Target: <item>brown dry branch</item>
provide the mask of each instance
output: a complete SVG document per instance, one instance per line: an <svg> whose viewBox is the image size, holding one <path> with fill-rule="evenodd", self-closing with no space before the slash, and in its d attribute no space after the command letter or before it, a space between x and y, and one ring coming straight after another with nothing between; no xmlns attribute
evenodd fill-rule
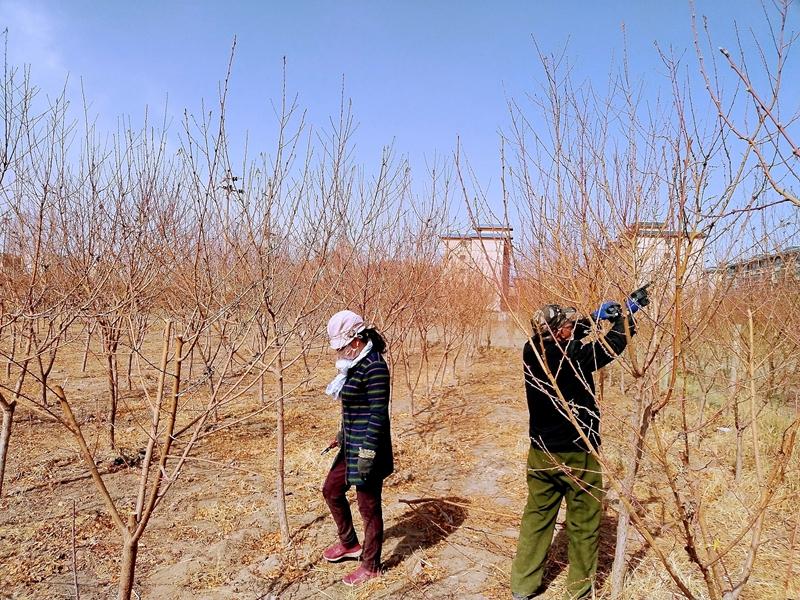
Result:
<svg viewBox="0 0 800 600"><path fill-rule="evenodd" d="M709 251L731 263L747 252L747 244L764 244L747 231L752 226L750 196L740 202L739 193L746 184L764 189L758 170L753 170L748 151L737 157L727 150L732 133L723 119L708 129L698 125L697 103L675 59L662 55L672 81L672 99L657 112L642 117L626 72L608 97L595 101L596 90L574 89L560 57L542 56L545 80L542 94L531 98L536 110L548 116L547 130L532 125L520 104L512 104L512 132L503 141L504 155L517 161L504 168L504 215L513 210L522 235L515 241L520 311L513 321L526 331L524 313L547 301L573 305L586 314L608 297L619 298L645 281L653 281L651 306L637 315L638 334L621 360L621 387L633 395L632 402L601 408L616 427L599 457L610 486L619 496L618 536L609 592L615 597L622 595L628 558L628 523L632 523L679 589L688 596L698 574L711 598L740 592L753 568L764 524L772 507L769 501L755 501L752 516L739 523L742 534L751 536L749 548L738 535L725 556L715 560L719 540L708 532L720 515L709 507L700 464L714 465L701 441L711 437L731 406L749 408L737 421L739 432L749 432L764 464L766 449L758 434L769 407L765 400L795 379L791 373L796 348L781 334L745 343L740 350L723 318L737 303L728 286L704 278L704 257ZM676 568L666 550L671 541L656 538L664 523L636 500L638 488L655 479L681 529L674 530L692 566L686 571ZM745 388L738 381L729 387L722 374L732 354L742 356L748 369ZM765 310L764 322L795 323L795 314L771 315ZM785 467L791 459L769 445L770 462ZM652 429L660 420L677 429L664 440ZM622 468L610 461L614 444L624 447ZM731 564L743 552L739 580L730 578ZM759 234L767 241L778 235L766 220ZM763 481L758 466L748 480ZM491 213L491 208L482 203L474 212ZM694 386L702 390L696 411ZM570 415L564 398L553 398ZM462 185L466 207L472 194ZM720 181L714 170L727 174L724 181ZM758 305L770 307L769 297ZM731 400L719 403L720 393ZM671 490L677 478L682 487ZM792 325L774 331L791 331Z"/></svg>
<svg viewBox="0 0 800 600"><path fill-rule="evenodd" d="M180 154L167 155L164 129L125 127L103 145L84 109L83 143L73 165L69 134L78 128L68 117L61 97L41 121L6 116L8 131L21 130L19 148L9 158L13 180L0 180L7 219L1 223L5 256L1 274L0 348L6 363L3 408L16 406L48 416L48 422L30 422L32 428L53 426L74 438L89 475L60 477L20 489L24 491L90 478L123 542L118 594L125 599L132 593L139 543L151 519L189 461L210 465L192 452L211 445L210 435L244 426L275 408L277 501L285 500L283 454L291 434L284 411L328 359L322 352L326 317L345 306L359 310L388 335L391 360L409 365L408 381L428 395L455 375L478 342L487 317L483 293L469 278L454 278L442 267L438 236L447 228L447 190L441 191L441 175L432 175L433 198L412 198L408 165L386 147L373 179L352 163L353 116L344 100L338 126L329 131L319 153L304 125L305 116L285 92L278 119L279 135L272 155L235 167L231 155L238 152L224 130L227 80L222 84L218 116L186 117ZM101 370L105 393L83 392L62 349L80 345L81 372L91 387ZM123 458L132 446L136 459L121 468L102 468L101 440ZM118 492L121 478L114 472L140 468L134 488ZM285 543L291 539L290 508L280 526ZM261 404L254 409L248 402L255 389L263 389ZM49 406L48 394L55 392L61 410ZM73 389L69 402L63 389Z"/></svg>
<svg viewBox="0 0 800 600"><path fill-rule="evenodd" d="M149 493L145 495L141 490L148 490L148 478L152 456L152 450L146 455L142 465L139 489L139 498L135 510L124 519L121 509L109 492L102 475L89 448L81 427L78 423L61 387L57 385L54 390L59 399L65 425L78 443L83 461L89 469L96 488L123 540L122 559L118 592L119 598L126 600L131 597L139 541L160 498L167 489L161 490L162 474L166 473L167 459L172 441L177 413L182 357L182 340L179 336L176 341L174 384L168 407L163 407L160 401L153 408L153 412L158 414L152 419L157 423L161 414L165 413L167 423L162 435L155 426L155 435L163 436L163 440L159 445L160 458L153 481L149 483ZM162 356L166 356L170 341L171 327L168 323L163 337L165 349ZM162 366L166 366L162 359Z"/></svg>
<svg viewBox="0 0 800 600"><path fill-rule="evenodd" d="M791 2L780 0L772 5L765 13L773 37L770 41L774 51L773 63L769 67L765 65L765 48L757 41L751 51L760 56L760 66L754 71L760 73L769 68L768 74L770 86L769 95L763 98L756 89L749 75L747 62L748 52L739 40L738 54L741 58L741 64L734 60L729 50L720 47L719 51L743 88L745 95L753 102L751 107L738 107L735 93L726 104L722 95L721 76L714 60L711 69L707 68L703 52L700 45L696 16L692 13L692 26L695 36L695 48L700 64L700 71L705 81L707 91L725 127L747 146L747 152L755 155L757 164L766 182L784 201L800 207L800 199L787 187L780 182L787 172L792 180L798 179L795 167L800 150L789 134L786 123L780 119L783 76L783 71L797 35L787 30ZM707 22L704 18L703 28L710 46L710 34ZM746 209L759 209L759 205L754 195L754 204Z"/></svg>

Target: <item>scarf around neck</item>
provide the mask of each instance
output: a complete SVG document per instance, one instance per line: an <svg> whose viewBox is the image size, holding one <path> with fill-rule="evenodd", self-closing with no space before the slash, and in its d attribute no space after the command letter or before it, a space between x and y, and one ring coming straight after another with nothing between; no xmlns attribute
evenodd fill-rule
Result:
<svg viewBox="0 0 800 600"><path fill-rule="evenodd" d="M357 357L353 359L340 359L335 362L338 373L326 388L325 394L332 396L335 399L339 399L343 387L347 378L348 371L358 364L364 358L369 354L373 346L372 340L368 342Z"/></svg>

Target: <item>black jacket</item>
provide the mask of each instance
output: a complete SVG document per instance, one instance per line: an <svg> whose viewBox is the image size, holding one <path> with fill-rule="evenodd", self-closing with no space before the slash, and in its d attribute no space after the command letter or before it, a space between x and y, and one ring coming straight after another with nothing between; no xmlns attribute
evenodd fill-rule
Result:
<svg viewBox="0 0 800 600"><path fill-rule="evenodd" d="M526 394L530 418L529 434L533 445L538 448L552 452L583 451L589 450L564 411L564 407L531 345L532 341L549 372L555 379L557 386L589 441L596 448L600 447L599 409L595 399L595 391L592 373L613 361L627 347L628 339L624 330L627 319L630 335L635 333L633 317L621 317L612 323L611 329L599 340L583 344L582 340L588 333L591 325L587 319L576 322L573 338L569 342L559 343L551 338L534 337L524 345L523 357Z"/></svg>

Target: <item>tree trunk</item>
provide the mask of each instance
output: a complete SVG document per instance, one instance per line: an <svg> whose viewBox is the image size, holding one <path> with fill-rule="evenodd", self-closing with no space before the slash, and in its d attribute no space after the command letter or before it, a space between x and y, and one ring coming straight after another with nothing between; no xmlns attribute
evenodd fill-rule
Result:
<svg viewBox="0 0 800 600"><path fill-rule="evenodd" d="M738 381L738 373L735 361L731 366L730 381L731 389L734 390L733 395L733 409L734 425L736 432L736 442L735 465L734 469L735 477L735 482L738 484L741 480L743 464L744 444L744 426L740 414L737 396L739 382Z"/></svg>
<svg viewBox="0 0 800 600"><path fill-rule="evenodd" d="M165 382L168 362L172 323L169 319L165 325L164 332L162 336L163 344L155 402L152 412L151 426L145 453L141 465L140 485L134 514L137 521L141 519L143 513L149 472L155 446L156 446L163 403ZM180 355L176 353L176 360L180 366Z"/></svg>
<svg viewBox="0 0 800 600"><path fill-rule="evenodd" d="M49 408L47 391L48 387L47 380L49 371L45 371L41 354L37 355L37 364L39 368L40 394L42 405Z"/></svg>
<svg viewBox="0 0 800 600"><path fill-rule="evenodd" d="M311 376L312 372L308 363L307 356L307 349L304 345L301 351L303 353L301 354L304 367L307 376Z"/></svg>
<svg viewBox="0 0 800 600"><path fill-rule="evenodd" d="M86 342L83 354L81 369L81 373L86 371L87 362L90 349L91 338L93 329L91 325L87 327L87 335Z"/></svg>
<svg viewBox="0 0 800 600"><path fill-rule="evenodd" d="M48 387L49 376L52 371L55 361L55 352L47 354L47 361L45 365L42 355L39 356L40 378L41 386L42 402L45 407L49 406L47 393Z"/></svg>
<svg viewBox="0 0 800 600"><path fill-rule="evenodd" d="M4 477L6 465L8 447L12 429L13 417L16 405L16 401L6 402L4 398L0 394L0 407L3 413L2 429L0 431L0 496L2 498Z"/></svg>
<svg viewBox="0 0 800 600"><path fill-rule="evenodd" d="M739 403L737 398L740 384L739 379L739 363L742 355L741 326L736 326L733 338L733 352L730 358L730 364L729 383L733 405L734 425L736 432L735 482L738 484L741 480L743 464L744 444L744 431L747 425L743 424L739 409Z"/></svg>
<svg viewBox="0 0 800 600"><path fill-rule="evenodd" d="M266 369L263 368L259 376L258 389L259 402L261 406L266 406L267 402L266 377ZM258 353L259 359L262 365L269 349L269 346L263 326L261 327L262 335L258 341L256 349Z"/></svg>
<svg viewBox="0 0 800 600"><path fill-rule="evenodd" d="M138 551L138 539L130 537L125 539L123 543L122 560L120 568L120 578L118 590L118 600L130 600L133 589L136 562Z"/></svg>
<svg viewBox="0 0 800 600"><path fill-rule="evenodd" d="M290 541L290 534L286 506L285 483L285 429L284 406L284 386L282 352L279 348L276 364L277 386L278 397L277 402L277 429L276 433L277 443L276 451L277 459L276 498L277 509L282 545L287 546Z"/></svg>
<svg viewBox="0 0 800 600"><path fill-rule="evenodd" d="M127 365L126 378L127 388L129 391L132 390L132 372L133 354L133 350L128 354Z"/></svg>
<svg viewBox="0 0 800 600"><path fill-rule="evenodd" d="M403 359L404 367L403 371L406 382L406 385L409 392L409 399L410 413L412 418L416 416L415 403L415 390L416 386L412 382L410 361L407 348L403 352Z"/></svg>
<svg viewBox="0 0 800 600"><path fill-rule="evenodd" d="M736 429L736 445L735 464L734 479L737 484L741 482L743 466L744 448L744 429L740 423L739 411L737 402L734 402L735 427Z"/></svg>
<svg viewBox="0 0 800 600"><path fill-rule="evenodd" d="M622 485L622 493L633 499L633 490L643 454L644 442L651 420L651 404L644 397L644 379L640 378L637 393L638 404L637 411L631 415L631 428L630 447L634 450L629 457L626 475ZM615 555L611 573L611 598L620 598L622 593L626 568L626 555L630 526L631 515L625 503L620 502L616 535Z"/></svg>
<svg viewBox="0 0 800 600"><path fill-rule="evenodd" d="M11 367L15 357L16 353L17 339L18 339L16 327L12 327L12 343L10 352L7 357L6 362L6 368L5 370L7 379L10 379L11 375Z"/></svg>
<svg viewBox="0 0 800 600"><path fill-rule="evenodd" d="M106 356L107 360L107 372L108 386L110 398L110 408L108 426L108 437L110 449L116 450L115 433L115 427L117 408L117 399L116 365L115 354L109 351Z"/></svg>

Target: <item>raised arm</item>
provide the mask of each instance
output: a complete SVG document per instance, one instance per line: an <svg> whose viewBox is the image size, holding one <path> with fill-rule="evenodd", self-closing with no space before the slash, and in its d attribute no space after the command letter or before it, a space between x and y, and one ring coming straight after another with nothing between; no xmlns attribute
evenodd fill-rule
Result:
<svg viewBox="0 0 800 600"><path fill-rule="evenodd" d="M632 315L620 316L612 321L612 327L601 339L583 345L578 339L572 340L567 349L567 355L574 363L579 364L585 372L595 371L605 366L617 358L626 347L630 338L635 334L635 322ZM628 326L626 331L626 321Z"/></svg>

